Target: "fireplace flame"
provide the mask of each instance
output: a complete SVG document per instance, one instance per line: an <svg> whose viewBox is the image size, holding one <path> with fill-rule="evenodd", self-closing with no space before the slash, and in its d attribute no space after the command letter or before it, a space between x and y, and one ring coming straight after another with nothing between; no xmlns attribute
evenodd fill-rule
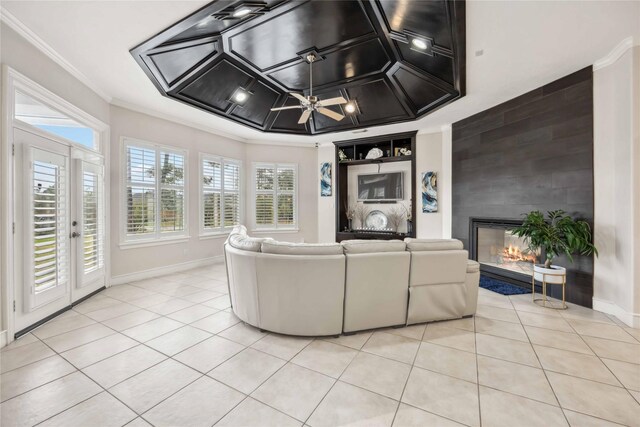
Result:
<svg viewBox="0 0 640 427"><path fill-rule="evenodd" d="M535 262L535 255L531 254L524 253L519 247L509 244L509 246L503 249L503 259L510 261L520 261Z"/></svg>

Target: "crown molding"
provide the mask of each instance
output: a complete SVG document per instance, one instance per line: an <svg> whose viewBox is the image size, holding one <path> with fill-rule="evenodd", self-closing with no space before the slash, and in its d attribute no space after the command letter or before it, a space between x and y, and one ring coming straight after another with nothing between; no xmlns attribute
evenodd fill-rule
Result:
<svg viewBox="0 0 640 427"><path fill-rule="evenodd" d="M17 18L3 7L0 5L0 20L39 50L79 81L89 88L108 103L111 102L112 97L96 85L85 75L69 62L61 55L41 38L30 29Z"/></svg>
<svg viewBox="0 0 640 427"><path fill-rule="evenodd" d="M218 136L233 140L238 142L245 143L250 142L245 139L238 136L222 132L215 128L209 127L190 121L181 119L169 114L162 113L158 111L144 107L115 98L109 103L113 106L129 110L150 116L182 125Z"/></svg>
<svg viewBox="0 0 640 427"><path fill-rule="evenodd" d="M620 42L617 46L604 57L594 62L593 67L593 72L603 68L611 65L617 61L620 57L626 53L626 51L634 47L635 46L633 37L628 37Z"/></svg>

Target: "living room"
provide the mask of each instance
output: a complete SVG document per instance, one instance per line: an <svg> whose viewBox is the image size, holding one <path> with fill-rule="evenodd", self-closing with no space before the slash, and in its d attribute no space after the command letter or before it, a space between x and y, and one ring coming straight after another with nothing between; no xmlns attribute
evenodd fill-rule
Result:
<svg viewBox="0 0 640 427"><path fill-rule="evenodd" d="M2 426L59 425L131 426L434 425L640 425L640 31L640 1L534 1L268 0L65 2L7 0L0 4L0 60L2 67L2 130L0 148L0 414Z"/></svg>

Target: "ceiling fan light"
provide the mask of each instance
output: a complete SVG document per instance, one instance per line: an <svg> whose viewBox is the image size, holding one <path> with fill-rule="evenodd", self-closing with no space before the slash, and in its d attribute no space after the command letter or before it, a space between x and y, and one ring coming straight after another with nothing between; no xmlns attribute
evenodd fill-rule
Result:
<svg viewBox="0 0 640 427"><path fill-rule="evenodd" d="M426 50L428 46L426 42L423 40L417 38L413 38L412 40L412 44L415 48L423 50Z"/></svg>
<svg viewBox="0 0 640 427"><path fill-rule="evenodd" d="M241 18L251 13L251 9L250 9L246 7L243 7L233 12L233 17L236 18Z"/></svg>
<svg viewBox="0 0 640 427"><path fill-rule="evenodd" d="M349 113L353 113L356 111L356 107L354 103L350 102L345 105L345 112Z"/></svg>

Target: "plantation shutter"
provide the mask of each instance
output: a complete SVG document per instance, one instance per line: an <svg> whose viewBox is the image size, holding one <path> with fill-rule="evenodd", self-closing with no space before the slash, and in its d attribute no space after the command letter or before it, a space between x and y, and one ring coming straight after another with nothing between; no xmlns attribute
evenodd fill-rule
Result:
<svg viewBox="0 0 640 427"><path fill-rule="evenodd" d="M224 168L224 179L223 177L224 193L223 207L224 215L224 228L232 227L240 223L240 167L238 164L225 161Z"/></svg>
<svg viewBox="0 0 640 427"><path fill-rule="evenodd" d="M79 241L81 245L81 260L78 267L79 278L76 286L81 287L104 277L105 219L106 221L105 210L104 179L103 166L78 160L80 164L81 194L81 235Z"/></svg>
<svg viewBox="0 0 640 427"><path fill-rule="evenodd" d="M186 179L186 156L183 152L137 142L126 145L125 153L126 159L125 173L126 185L126 200L125 204L126 226L125 235L128 240L159 238L172 235L184 235L187 226L185 185Z"/></svg>
<svg viewBox="0 0 640 427"><path fill-rule="evenodd" d="M185 200L184 185L184 165L185 159L183 155L177 153L162 151L160 154L160 169L161 173L160 180L160 208L161 232L170 232L183 231L185 226L184 207Z"/></svg>
<svg viewBox="0 0 640 427"><path fill-rule="evenodd" d="M296 205L297 167L294 165L273 165L257 164L255 168L255 218L257 227L268 228L290 228L295 227L297 218Z"/></svg>
<svg viewBox="0 0 640 427"><path fill-rule="evenodd" d="M202 175L203 201L202 199L203 209L203 230L209 230L220 229L222 222L222 202L221 198L222 188L222 175L221 171L222 167L220 161L208 159L203 159L201 167Z"/></svg>
<svg viewBox="0 0 640 427"><path fill-rule="evenodd" d="M201 183L202 187L201 232L205 233L222 232L240 223L241 207L241 196L240 192L241 176L241 163L235 160L204 156L201 159Z"/></svg>
<svg viewBox="0 0 640 427"><path fill-rule="evenodd" d="M68 228L69 217L68 176L68 158L63 155L50 152L31 147L29 154L29 175L27 181L27 200L30 216L27 220L27 230L29 250L27 257L28 274L27 278L30 282L27 310L31 310L55 299L64 294L68 285L70 260Z"/></svg>
<svg viewBox="0 0 640 427"><path fill-rule="evenodd" d="M257 226L262 227L275 226L274 212L275 212L275 166L257 166L255 169L255 218Z"/></svg>
<svg viewBox="0 0 640 427"><path fill-rule="evenodd" d="M156 151L152 149L127 145L126 154L126 235L148 236L156 233L156 205L157 201L156 186Z"/></svg>
<svg viewBox="0 0 640 427"><path fill-rule="evenodd" d="M278 166L277 171L277 224L280 226L291 226L295 224L295 201L296 171L294 167L286 166Z"/></svg>

